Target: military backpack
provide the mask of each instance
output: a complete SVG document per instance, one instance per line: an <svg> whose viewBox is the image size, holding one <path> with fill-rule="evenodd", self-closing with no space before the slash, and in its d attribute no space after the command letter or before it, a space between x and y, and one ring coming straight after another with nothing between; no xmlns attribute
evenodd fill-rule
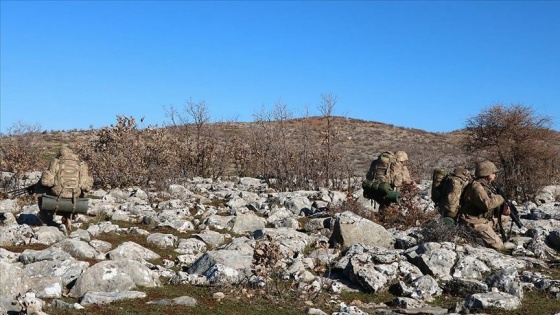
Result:
<svg viewBox="0 0 560 315"><path fill-rule="evenodd" d="M431 194L431 198L436 205L440 214L445 217L449 217L455 219L458 215L461 204L462 195L468 185L472 182L472 178L468 170L461 168L456 168L453 172L449 173L444 169L439 168L434 170L433 175Z"/></svg>
<svg viewBox="0 0 560 315"><path fill-rule="evenodd" d="M392 187L394 175L392 166L396 161L396 157L394 153L390 151L386 151L379 154L376 159L373 160L367 173L366 174L366 179L362 182L363 194L364 198L372 199L379 203L388 202L398 202L399 198L399 194Z"/></svg>

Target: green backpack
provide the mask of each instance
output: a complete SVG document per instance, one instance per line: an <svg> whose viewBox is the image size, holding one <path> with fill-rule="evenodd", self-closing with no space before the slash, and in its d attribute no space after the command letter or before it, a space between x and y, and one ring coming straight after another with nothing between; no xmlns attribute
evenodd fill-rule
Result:
<svg viewBox="0 0 560 315"><path fill-rule="evenodd" d="M397 161L394 153L390 151L386 151L379 154L377 158L373 160L367 173L366 174L366 179L362 182L363 196L366 198L375 200L379 204L391 202L398 202L400 197L398 192L393 190L392 183L392 179L393 177L391 165Z"/></svg>

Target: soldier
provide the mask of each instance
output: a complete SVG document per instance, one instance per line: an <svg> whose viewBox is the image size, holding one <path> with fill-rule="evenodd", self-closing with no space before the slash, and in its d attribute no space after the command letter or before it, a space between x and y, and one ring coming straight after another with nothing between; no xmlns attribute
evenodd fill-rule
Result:
<svg viewBox="0 0 560 315"><path fill-rule="evenodd" d="M386 151L379 154L377 158L373 160L366 175L366 179L362 182L363 196L366 198L375 200L379 207L379 214L391 212L387 209L393 209L399 201L400 197L400 192L403 185L411 184L412 182L407 166L408 156L406 152L402 151L393 152Z"/></svg>
<svg viewBox="0 0 560 315"><path fill-rule="evenodd" d="M476 236L480 238L486 246L499 250L505 249L504 244L502 240L495 231L499 210L504 204L504 198L496 192L490 184L495 180L498 170L493 162L487 161L477 163L475 170L475 178L473 182L465 188L460 211L460 222L466 225L474 231ZM503 219L510 214L510 208L504 208L503 215Z"/></svg>
<svg viewBox="0 0 560 315"><path fill-rule="evenodd" d="M396 191L400 191L400 188L404 185L411 184L412 182L409 171L407 167L408 161L408 154L404 151L396 151L395 154L396 162L392 166L393 170L392 171L393 177L392 182L393 186Z"/></svg>
<svg viewBox="0 0 560 315"><path fill-rule="evenodd" d="M78 198L82 198L86 192L92 188L93 180L89 175L87 165L75 154L68 147L62 147L56 159L55 158L50 164L48 169L41 175L40 185L47 189L45 194L56 197L57 202L62 200L67 199L75 206ZM48 225L59 225L53 220L54 211L50 211L40 208L39 219ZM68 212L57 212L63 216L62 220L67 234L71 229L71 221L72 211ZM59 228L63 229L61 225Z"/></svg>

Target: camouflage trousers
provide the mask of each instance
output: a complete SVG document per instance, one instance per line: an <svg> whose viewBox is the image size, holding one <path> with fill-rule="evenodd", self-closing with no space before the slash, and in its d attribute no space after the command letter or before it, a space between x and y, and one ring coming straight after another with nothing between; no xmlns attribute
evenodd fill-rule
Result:
<svg viewBox="0 0 560 315"><path fill-rule="evenodd" d="M498 220L496 216L490 219L483 217L463 215L461 221L473 230L478 238L488 247L493 248L497 250L503 250L504 246L503 242L501 238L496 231L499 227L498 226ZM502 216L502 225L509 221L509 217L505 216Z"/></svg>

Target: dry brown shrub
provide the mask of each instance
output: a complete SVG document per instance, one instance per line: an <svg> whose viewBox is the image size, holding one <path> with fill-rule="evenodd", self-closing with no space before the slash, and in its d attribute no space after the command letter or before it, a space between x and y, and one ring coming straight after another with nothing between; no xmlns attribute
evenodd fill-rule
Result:
<svg viewBox="0 0 560 315"><path fill-rule="evenodd" d="M88 163L91 173L97 184L108 188L138 186L146 186L153 182L162 184L173 178L175 170L173 167L177 159L173 148L175 144L173 138L169 137L165 130L150 127L143 131L139 130L135 119L131 117L117 116L117 124L97 130L94 138L88 143L81 145L78 151L83 160Z"/></svg>
<svg viewBox="0 0 560 315"><path fill-rule="evenodd" d="M503 182L510 196L517 196L517 192L521 192L520 197L524 200L530 200L541 187L559 181L560 155L560 144L557 133L550 129L552 122L550 117L537 115L531 108L516 104L509 106L497 104L485 109L479 114L467 120L467 136L463 143L465 150L470 153L478 155L480 159L488 159L495 162L503 171L498 179Z"/></svg>
<svg viewBox="0 0 560 315"><path fill-rule="evenodd" d="M338 213L349 211L354 213L358 215L363 218L370 219L368 220L375 221L377 218L375 212L363 206L358 202L352 198L352 194L348 193L347 198L344 202L338 205L334 206L328 206L327 213L330 217L334 217Z"/></svg>
<svg viewBox="0 0 560 315"><path fill-rule="evenodd" d="M433 211L425 211L425 209L421 209L415 201L415 197L419 191L418 187L414 184L408 184L402 186L400 191L401 199L400 203L393 203L386 206L382 206L376 216L376 221L381 223L385 228L393 228L393 227L404 230L413 227L421 226L425 222L430 220L437 216L437 213Z"/></svg>
<svg viewBox="0 0 560 315"><path fill-rule="evenodd" d="M42 157L45 151L40 145L38 141L41 127L38 125L27 125L23 123L18 123L8 129L7 133L0 138L0 171L19 173L46 168L48 161Z"/></svg>
<svg viewBox="0 0 560 315"><path fill-rule="evenodd" d="M483 242L477 237L472 229L462 224L451 225L443 223L442 221L434 218L422 224L420 234L422 238L422 242L452 242L458 244L462 244L479 245L484 246Z"/></svg>

